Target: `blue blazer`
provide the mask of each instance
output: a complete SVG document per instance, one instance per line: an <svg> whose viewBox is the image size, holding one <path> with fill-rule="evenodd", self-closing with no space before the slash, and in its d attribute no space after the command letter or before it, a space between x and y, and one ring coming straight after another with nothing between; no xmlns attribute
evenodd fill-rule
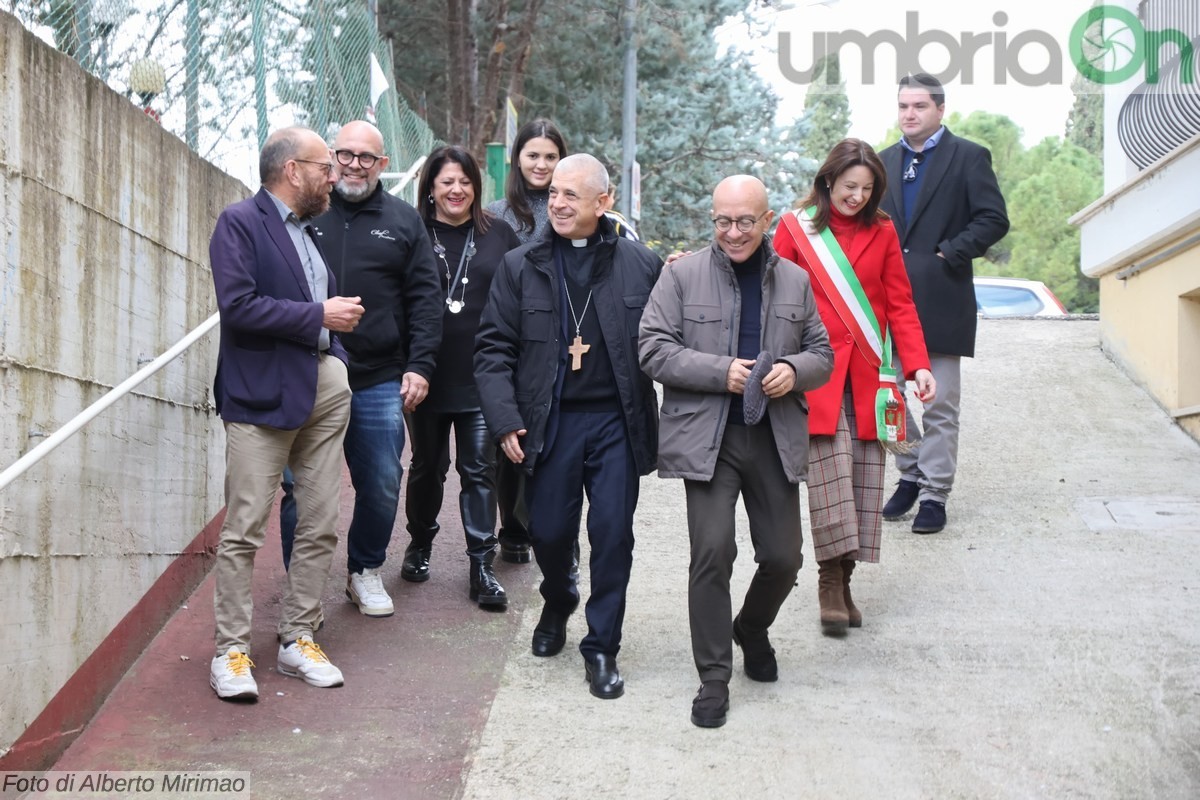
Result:
<svg viewBox="0 0 1200 800"><path fill-rule="evenodd" d="M219 217L210 244L210 259L220 315L221 338L214 387L216 409L226 422L240 422L291 430L299 428L310 416L315 402L319 355L318 340L323 321L323 305L313 301L300 257L272 199L261 189L256 195L226 208ZM331 353L346 362L348 356L335 335L331 335ZM335 278L327 268L329 296L336 296Z"/></svg>

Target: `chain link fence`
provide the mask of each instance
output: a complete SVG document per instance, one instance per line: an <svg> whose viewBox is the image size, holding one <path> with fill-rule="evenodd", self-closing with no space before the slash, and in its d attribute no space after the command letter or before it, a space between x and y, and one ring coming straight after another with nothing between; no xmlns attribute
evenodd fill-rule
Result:
<svg viewBox="0 0 1200 800"><path fill-rule="evenodd" d="M0 0L1 6L34 32L151 115L203 157L254 188L258 185L257 154L269 131L291 124L307 125L330 139L344 121L374 117L383 134L392 169L402 175L438 142L426 122L403 102L389 86L371 106L382 79L391 84L392 60L389 44L378 35L374 0L46 0ZM372 59L378 66L373 89Z"/></svg>

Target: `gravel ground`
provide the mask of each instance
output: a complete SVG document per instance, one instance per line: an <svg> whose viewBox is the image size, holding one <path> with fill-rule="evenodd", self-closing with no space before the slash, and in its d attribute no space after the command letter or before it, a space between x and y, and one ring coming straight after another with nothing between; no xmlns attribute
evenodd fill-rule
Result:
<svg viewBox="0 0 1200 800"><path fill-rule="evenodd" d="M746 679L736 650L729 722L724 728L703 731L689 723L690 702L699 684L691 658L686 612L687 540L682 482L649 477L643 481L621 665L628 686L624 698L606 703L588 695L576 646L585 628L581 613L572 618L567 649L555 659L534 659L527 646L541 607L535 594L521 613L490 715L469 758L462 796L469 798L673 797L1107 798L1200 797L1200 556L1192 545L1200 532L1200 448L1103 354L1095 320L982 320L976 359L965 361L959 479L948 506L950 525L940 535L914 536L907 521L886 523L882 564L862 566L855 574L855 598L865 614L864 627L839 640L820 635L811 544L805 543L805 567L771 634L780 662L780 682L762 685ZM734 598L743 594L754 564L744 519L739 524Z"/></svg>

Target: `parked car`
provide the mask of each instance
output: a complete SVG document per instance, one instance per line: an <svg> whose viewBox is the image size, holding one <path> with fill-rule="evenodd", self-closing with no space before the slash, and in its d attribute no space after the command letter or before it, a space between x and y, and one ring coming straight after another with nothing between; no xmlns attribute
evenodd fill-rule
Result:
<svg viewBox="0 0 1200 800"><path fill-rule="evenodd" d="M1042 281L1014 278L974 276L974 284L978 314L982 317L1002 317L1021 316L1054 317L1065 316L1068 312L1051 290Z"/></svg>

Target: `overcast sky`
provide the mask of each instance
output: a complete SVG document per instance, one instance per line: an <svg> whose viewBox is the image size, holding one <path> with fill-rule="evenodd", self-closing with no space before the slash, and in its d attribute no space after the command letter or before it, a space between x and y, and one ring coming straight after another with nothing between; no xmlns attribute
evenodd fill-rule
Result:
<svg viewBox="0 0 1200 800"><path fill-rule="evenodd" d="M929 42L918 48L921 38L932 42L944 34L956 49L973 35L979 45L972 60L960 53L958 66L971 62L975 73L968 84L961 76L947 81L946 113L984 110L1009 116L1022 128L1024 145L1031 146L1047 136L1061 135L1072 103L1071 81L1075 74L1068 50L1069 34L1076 19L1091 6L1091 0L1001 0L971 4L960 0L910 0L904 4L891 0L790 0L780 4L791 8L762 15L770 31L747 44L746 25L729 26L721 39L752 51L760 72L780 97L780 121L800 115L808 84L787 80L780 68L780 32L791 34L791 47L782 57L796 70L807 70L813 62L814 33L856 31L867 36L883 30L902 34L909 49L919 52L922 68L933 73L950 67L949 47ZM881 44L874 51L875 75L873 85L864 80L862 51L854 46L843 47L841 62L850 102L852 125L850 135L878 143L895 120L895 48ZM1029 74L1049 73L1055 52L1060 55L1062 79L1036 87L1023 85L1018 74L1007 67L996 71L996 53L1007 51L1008 61ZM915 12L915 37L908 34L910 12Z"/></svg>

